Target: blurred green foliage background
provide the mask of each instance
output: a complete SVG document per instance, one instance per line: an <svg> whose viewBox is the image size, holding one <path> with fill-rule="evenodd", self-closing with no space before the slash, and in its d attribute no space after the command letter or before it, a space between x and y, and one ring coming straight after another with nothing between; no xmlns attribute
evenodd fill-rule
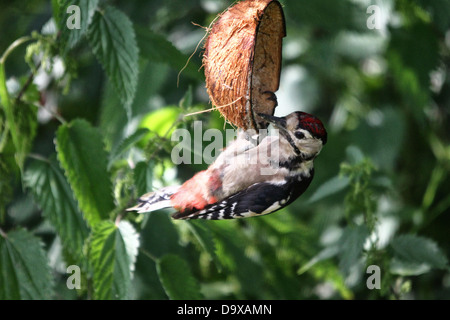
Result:
<svg viewBox="0 0 450 320"><path fill-rule="evenodd" d="M194 120L202 120L203 130L229 128L216 111L186 117L182 115L211 108L205 87L199 44L212 20L232 3L224 0L114 1L92 1L93 9L84 1L10 1L0 3L0 52L6 89L1 96L0 139L0 299L111 299L450 299L449 253L450 199L450 0L314 0L282 0L288 33L283 42L283 63L276 115L282 116L298 109L315 114L324 122L329 134L328 142L316 162L316 176L307 192L289 207L272 215L242 220L185 222L171 220L167 211L141 215L124 212L142 192L183 181L208 165L174 165L171 161L171 132L176 128L193 129ZM75 2L93 14L91 28L77 39L61 29L66 17L63 8ZM113 46L105 53L99 44L103 41L99 11L123 28L123 48L114 47L114 35L106 43ZM81 289L71 290L66 287L68 264L81 266ZM382 288L369 290L367 266L380 266ZM125 61L136 59L136 64L123 68L113 64L114 52ZM40 265L29 278L21 272L33 265ZM15 48L10 45L20 37L31 37Z"/></svg>

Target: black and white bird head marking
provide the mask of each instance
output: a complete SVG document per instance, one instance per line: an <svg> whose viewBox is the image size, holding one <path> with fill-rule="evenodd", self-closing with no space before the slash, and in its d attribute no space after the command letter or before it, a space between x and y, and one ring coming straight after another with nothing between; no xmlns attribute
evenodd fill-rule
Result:
<svg viewBox="0 0 450 320"><path fill-rule="evenodd" d="M294 152L290 154L307 161L314 159L320 152L323 146L327 141L327 133L321 121L316 117L307 113L298 111L292 113L285 117L277 117L264 114L258 114L263 118L279 130L280 136L287 141Z"/></svg>

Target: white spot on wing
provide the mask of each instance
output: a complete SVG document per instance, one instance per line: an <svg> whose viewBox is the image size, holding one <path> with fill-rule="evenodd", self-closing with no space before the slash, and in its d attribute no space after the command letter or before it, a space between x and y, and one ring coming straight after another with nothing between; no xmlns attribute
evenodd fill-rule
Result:
<svg viewBox="0 0 450 320"><path fill-rule="evenodd" d="M262 215L267 214L272 212L282 207L282 205L277 201L261 213L259 214Z"/></svg>

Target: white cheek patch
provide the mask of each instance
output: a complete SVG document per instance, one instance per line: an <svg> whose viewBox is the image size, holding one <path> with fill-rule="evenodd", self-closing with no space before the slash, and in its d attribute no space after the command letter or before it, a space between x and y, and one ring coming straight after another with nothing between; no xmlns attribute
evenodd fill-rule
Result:
<svg viewBox="0 0 450 320"><path fill-rule="evenodd" d="M297 117L288 117L286 123L286 127L289 128L295 128L298 122L296 118Z"/></svg>

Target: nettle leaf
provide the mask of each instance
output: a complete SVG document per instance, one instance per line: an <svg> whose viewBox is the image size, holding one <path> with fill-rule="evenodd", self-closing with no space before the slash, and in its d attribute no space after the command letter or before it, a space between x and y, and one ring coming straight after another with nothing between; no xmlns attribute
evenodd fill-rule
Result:
<svg viewBox="0 0 450 320"><path fill-rule="evenodd" d="M202 296L198 282L191 273L189 266L185 260L173 254L167 254L157 261L157 271L161 282L169 298L173 300L185 300L202 299Z"/></svg>
<svg viewBox="0 0 450 320"><path fill-rule="evenodd" d="M138 48L136 43L134 30L131 22L127 16L122 12L108 5L104 11L97 11L89 28L88 39L95 55L103 66L121 101L124 105L127 111L128 116L131 116L131 104L133 100L137 86L138 78Z"/></svg>
<svg viewBox="0 0 450 320"><path fill-rule="evenodd" d="M21 229L4 235L0 235L0 300L13 299L32 299L39 300L52 298L53 294L53 281L51 273L43 246L39 239L35 237L26 230Z"/></svg>
<svg viewBox="0 0 450 320"><path fill-rule="evenodd" d="M32 192L43 211L44 216L50 221L55 228L64 245L77 260L83 258L83 247L85 239L88 237L89 231L87 224L83 219L82 213L79 210L71 189L62 170L54 159L48 161L42 160L36 160L32 161L25 171L24 180L25 184Z"/></svg>
<svg viewBox="0 0 450 320"><path fill-rule="evenodd" d="M125 299L129 298L129 291L139 245L139 236L132 225L125 221L121 221L117 227L112 221L103 221L94 226L89 246L89 260L93 268L93 276L94 298L99 300L108 299Z"/></svg>
<svg viewBox="0 0 450 320"><path fill-rule="evenodd" d="M98 0L63 0L59 7L60 12L58 16L59 28L61 32L61 40L65 45L65 50L72 49L82 38L86 34L91 23L99 2ZM79 26L74 24L79 17ZM80 16L77 16L78 12Z"/></svg>
<svg viewBox="0 0 450 320"><path fill-rule="evenodd" d="M86 220L91 227L101 220L108 218L110 211L114 208L111 182L107 170L107 155L104 149L102 138L98 130L90 125L87 121L78 119L70 123L59 126L56 136L56 143L58 159L65 172L67 178Z"/></svg>
<svg viewBox="0 0 450 320"><path fill-rule="evenodd" d="M413 235L402 235L393 239L391 243L391 247L394 253L392 271L393 273L405 275L416 275L424 273L428 271L432 268L443 269L448 266L448 259L434 241L426 238Z"/></svg>

